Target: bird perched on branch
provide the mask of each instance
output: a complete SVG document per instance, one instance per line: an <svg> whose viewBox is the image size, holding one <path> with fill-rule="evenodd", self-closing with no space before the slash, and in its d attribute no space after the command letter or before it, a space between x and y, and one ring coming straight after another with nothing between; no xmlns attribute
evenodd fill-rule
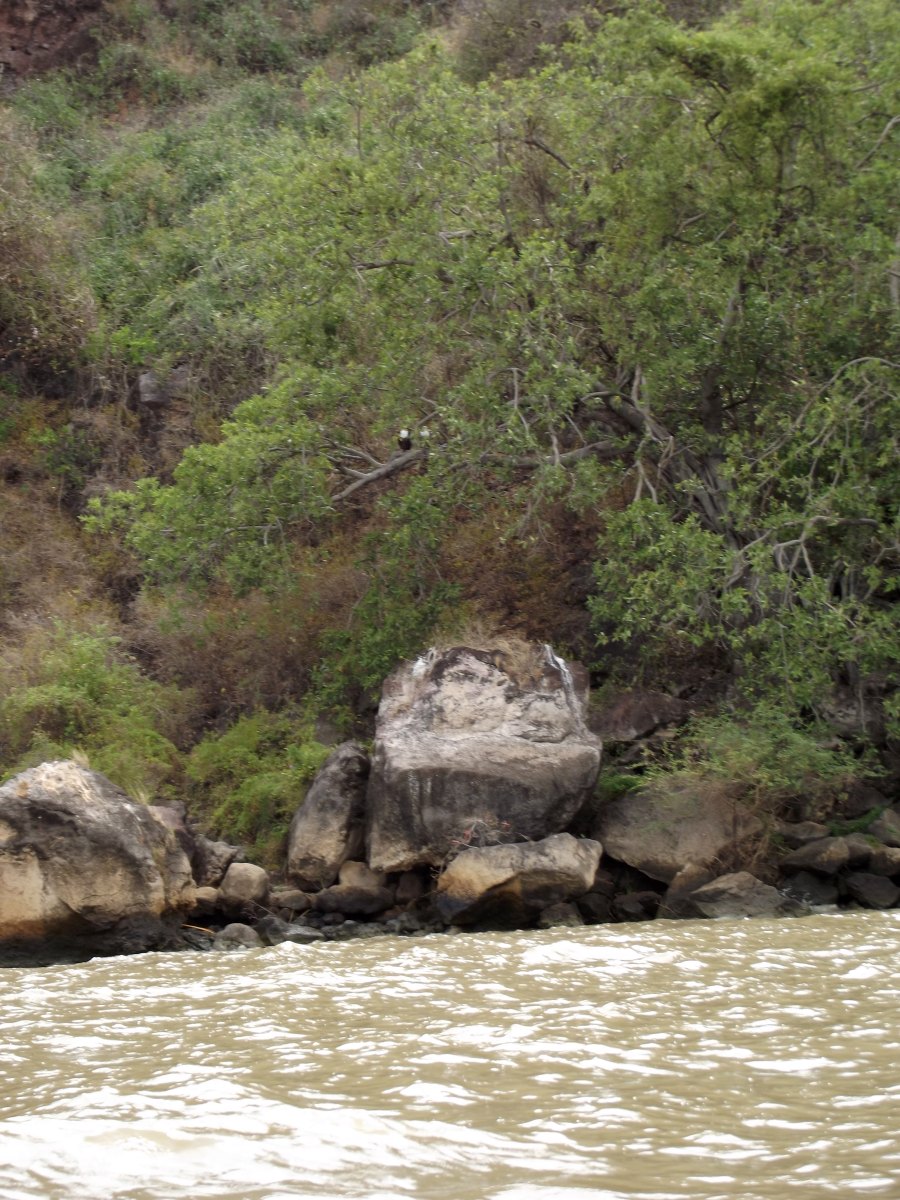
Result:
<svg viewBox="0 0 900 1200"><path fill-rule="evenodd" d="M397 444L401 451L409 451L412 447L412 441L409 430L405 429L401 429L398 435Z"/></svg>

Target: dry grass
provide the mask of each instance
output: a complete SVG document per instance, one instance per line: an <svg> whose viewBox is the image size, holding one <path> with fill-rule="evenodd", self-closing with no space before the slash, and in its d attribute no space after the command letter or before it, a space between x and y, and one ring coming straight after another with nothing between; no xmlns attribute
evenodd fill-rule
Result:
<svg viewBox="0 0 900 1200"><path fill-rule="evenodd" d="M490 618L482 615L471 615L448 636L437 641L435 648L439 653L458 647L462 647L490 654L496 666L505 672L519 686L536 686L540 681L546 661L544 645L529 641L514 631L502 628Z"/></svg>

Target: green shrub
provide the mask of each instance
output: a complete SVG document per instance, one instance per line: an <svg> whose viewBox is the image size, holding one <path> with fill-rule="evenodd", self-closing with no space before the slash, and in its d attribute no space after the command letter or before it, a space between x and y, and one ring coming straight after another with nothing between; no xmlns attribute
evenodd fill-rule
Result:
<svg viewBox="0 0 900 1200"><path fill-rule="evenodd" d="M694 719L670 754L667 762L648 768L648 779L672 775L722 783L762 815L826 816L840 803L851 783L865 773L867 767L847 749L834 745L823 728L801 725L784 712L769 704L760 704L748 712L724 714Z"/></svg>
<svg viewBox="0 0 900 1200"><path fill-rule="evenodd" d="M190 709L191 695L173 687L165 687L143 676L134 662L122 653L119 640L102 628L89 634L56 623L52 628L31 635L28 656L0 671L0 763L6 777L47 758L47 754L66 758L81 755L130 794L145 797L169 793L177 778L181 758L173 740Z"/></svg>
<svg viewBox="0 0 900 1200"><path fill-rule="evenodd" d="M307 787L330 750L304 735L302 724L293 714L275 714L262 711L240 719L223 734L210 734L194 748L187 761L187 774L194 786L195 810L204 818L209 832L247 847L253 859L271 867L279 865L278 858L291 818L301 803Z"/></svg>

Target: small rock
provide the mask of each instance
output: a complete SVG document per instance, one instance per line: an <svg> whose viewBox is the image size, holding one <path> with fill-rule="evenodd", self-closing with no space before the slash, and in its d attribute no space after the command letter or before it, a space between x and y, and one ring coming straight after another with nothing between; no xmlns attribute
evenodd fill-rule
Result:
<svg viewBox="0 0 900 1200"><path fill-rule="evenodd" d="M223 911L238 913L256 906L263 906L268 902L270 888L269 877L266 871L260 867L249 863L231 863L219 887L218 898L219 906Z"/></svg>
<svg viewBox="0 0 900 1200"><path fill-rule="evenodd" d="M689 919L699 917L703 915L692 901L691 896L693 892L716 877L715 871L709 867L691 863L684 867L671 882L660 904L657 916L662 919Z"/></svg>
<svg viewBox="0 0 900 1200"><path fill-rule="evenodd" d="M231 923L223 928L216 936L213 945L213 949L220 950L249 949L260 947L263 943L256 931L244 923Z"/></svg>
<svg viewBox="0 0 900 1200"><path fill-rule="evenodd" d="M296 924L289 924L288 931L285 936L284 941L300 945L310 944L324 940L324 934L319 930Z"/></svg>
<svg viewBox="0 0 900 1200"><path fill-rule="evenodd" d="M384 936L386 927L378 923L367 923L348 920L331 929L328 934L329 940L341 941L367 939Z"/></svg>
<svg viewBox="0 0 900 1200"><path fill-rule="evenodd" d="M313 906L316 911L323 913L342 913L346 915L374 915L391 907L394 902L394 895L391 890L384 888L368 888L339 884L315 894Z"/></svg>
<svg viewBox="0 0 900 1200"><path fill-rule="evenodd" d="M583 926L585 922L577 906L571 903L558 903L545 908L540 914L537 921L537 928L546 929L560 926L567 927Z"/></svg>
<svg viewBox="0 0 900 1200"><path fill-rule="evenodd" d="M256 922L255 927L256 932L263 943L269 946L277 945L286 940L287 935L291 928L289 923L273 915L266 915Z"/></svg>
<svg viewBox="0 0 900 1200"><path fill-rule="evenodd" d="M194 840L194 847L192 857L192 868L195 881L199 887L218 887L230 865L241 856L240 848L221 841L212 841L202 836L197 836Z"/></svg>
<svg viewBox="0 0 900 1200"><path fill-rule="evenodd" d="M270 897L270 903L272 907L279 910L284 914L288 914L290 918L307 912L313 907L313 898L310 894L296 889L284 888L271 890Z"/></svg>

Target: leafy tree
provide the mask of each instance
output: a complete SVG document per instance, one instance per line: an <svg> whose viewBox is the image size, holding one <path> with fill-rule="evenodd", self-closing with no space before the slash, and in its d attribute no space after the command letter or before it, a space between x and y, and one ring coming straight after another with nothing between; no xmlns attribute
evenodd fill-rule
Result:
<svg viewBox="0 0 900 1200"><path fill-rule="evenodd" d="M789 707L813 706L834 675L895 670L897 647L891 630L897 545L896 265L894 138L900 18L885 0L767 3L748 3L702 29L688 29L643 4L584 29L544 69L505 83L467 85L435 45L425 43L401 61L337 85L316 72L305 82L306 132L285 130L264 144L252 169L191 218L203 230L204 258L150 306L162 343L199 303L225 344L251 323L276 369L261 393L237 408L217 443L188 452L170 487L149 480L131 496L114 496L91 518L95 525L124 518L131 544L156 580L227 578L247 588L290 566L293 545L324 537L354 504L384 493L385 552L369 564L379 635L395 627L373 662L404 650L398 611L408 555L394 551L429 522L460 521L500 493L511 512L510 532L557 502L598 511L602 526L592 607L602 639L635 640L659 659L678 647L714 647L752 689L776 690ZM389 458L390 437L399 426L430 430L429 449ZM419 611L445 593L432 534L431 567Z"/></svg>

